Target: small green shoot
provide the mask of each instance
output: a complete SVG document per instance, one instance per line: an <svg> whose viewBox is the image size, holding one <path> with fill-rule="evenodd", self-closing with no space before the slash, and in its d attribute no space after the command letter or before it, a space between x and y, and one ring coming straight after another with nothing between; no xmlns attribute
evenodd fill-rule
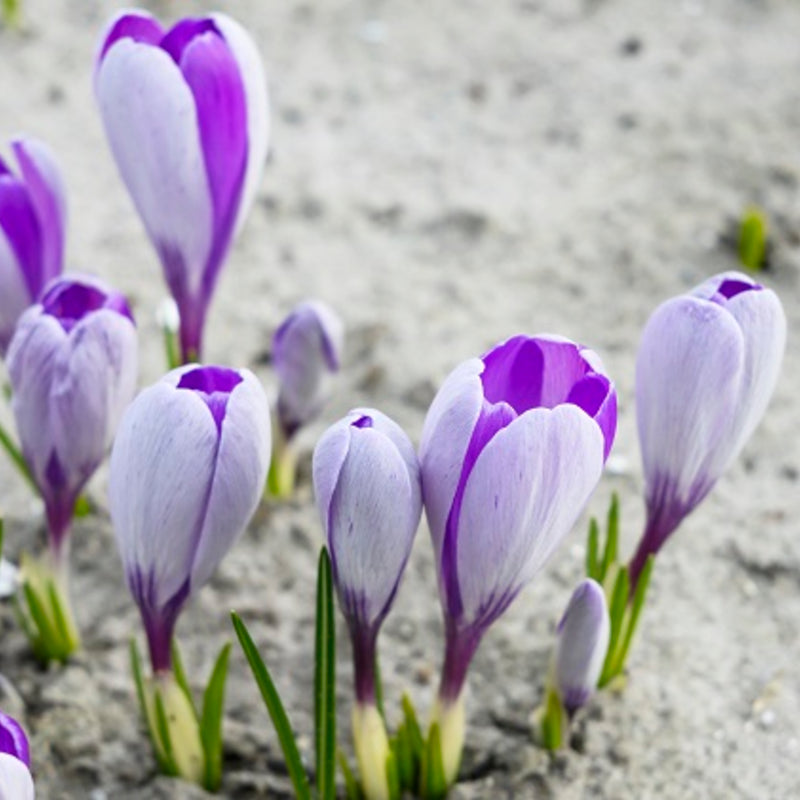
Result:
<svg viewBox="0 0 800 800"><path fill-rule="evenodd" d="M752 272L759 272L764 266L767 248L768 234L768 224L766 216L762 210L755 206L750 206L745 210L739 226L738 249L739 260L746 269Z"/></svg>

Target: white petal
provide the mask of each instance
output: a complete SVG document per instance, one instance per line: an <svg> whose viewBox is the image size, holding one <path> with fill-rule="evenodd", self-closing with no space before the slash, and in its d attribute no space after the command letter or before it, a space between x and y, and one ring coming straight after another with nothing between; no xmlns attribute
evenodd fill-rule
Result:
<svg viewBox="0 0 800 800"><path fill-rule="evenodd" d="M349 415L327 429L314 449L312 467L315 499L326 535L329 534L329 514L331 500L339 479L340 473L350 447L350 432L352 417Z"/></svg>
<svg viewBox="0 0 800 800"><path fill-rule="evenodd" d="M494 436L480 454L466 483L457 532L457 568L464 623L476 621L507 597L512 596L539 571L573 526L600 478L603 462L603 438L599 426L578 407L562 404L554 409L535 408L523 414Z"/></svg>
<svg viewBox="0 0 800 800"><path fill-rule="evenodd" d="M29 769L22 761L7 753L0 753L0 800L34 800L34 786Z"/></svg>
<svg viewBox="0 0 800 800"><path fill-rule="evenodd" d="M258 504L263 492L271 455L271 426L268 400L257 378L248 370L240 370L243 381L233 389L227 404L204 523L192 569L191 585L194 591L207 581L237 537L245 528Z"/></svg>
<svg viewBox="0 0 800 800"><path fill-rule="evenodd" d="M137 569L145 578L152 573L156 588L156 601L160 606L172 598L190 576L212 479L218 438L216 425L205 402L194 392L174 389L166 380L159 382L140 393L123 417L112 451L109 480L109 504L120 553L128 577Z"/></svg>
<svg viewBox="0 0 800 800"><path fill-rule="evenodd" d="M269 142L269 105L268 90L261 57L251 37L239 23L221 12L210 15L233 52L235 58L239 65L245 90L248 126L248 155L242 195L236 222L235 233L240 230L257 192L267 154Z"/></svg>
<svg viewBox="0 0 800 800"><path fill-rule="evenodd" d="M182 258L188 292L194 295L198 290L210 249L213 227L212 204L201 144L194 98L178 67L167 53L156 47L123 39L113 45L100 64L97 79L98 102L112 150L119 169L150 236L163 260L165 253L177 253Z"/></svg>
<svg viewBox="0 0 800 800"><path fill-rule="evenodd" d="M480 375L483 370L483 362L476 358L462 363L447 378L434 399L425 419L419 450L425 508L437 562L440 561L445 528L459 479L470 438L481 411L483 400L483 391Z"/></svg>

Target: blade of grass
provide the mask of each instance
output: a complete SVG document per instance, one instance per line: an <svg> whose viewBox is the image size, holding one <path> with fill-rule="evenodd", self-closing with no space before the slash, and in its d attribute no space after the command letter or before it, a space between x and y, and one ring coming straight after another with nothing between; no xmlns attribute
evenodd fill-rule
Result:
<svg viewBox="0 0 800 800"><path fill-rule="evenodd" d="M174 755L167 717L160 689L156 688L154 694L154 710L156 731L162 750L163 759L166 769L162 770L168 775L177 776L179 771L174 759Z"/></svg>
<svg viewBox="0 0 800 800"><path fill-rule="evenodd" d="M318 568L315 656L315 722L317 789L319 800L335 800L336 743L335 688L335 630L333 589L331 564L327 549L323 547L320 553Z"/></svg>
<svg viewBox="0 0 800 800"><path fill-rule="evenodd" d="M626 610L629 591L629 580L627 567L623 567L619 571L616 578L609 607L610 627L609 647L600 679L598 683L600 687L604 686L615 676L614 667L620 642L620 634Z"/></svg>
<svg viewBox="0 0 800 800"><path fill-rule="evenodd" d="M148 709L146 699L146 692L140 656L135 640L131 637L130 644L130 654L131 668L134 680L138 700L142 716L144 720L159 769L163 773L168 773L169 767L157 745L157 734L153 726Z"/></svg>
<svg viewBox="0 0 800 800"><path fill-rule="evenodd" d="M425 757L423 764L422 785L422 796L427 800L440 800L446 796L448 788L443 763L440 728L438 723L433 723L430 729Z"/></svg>
<svg viewBox="0 0 800 800"><path fill-rule="evenodd" d="M338 754L339 765L344 779L346 796L348 800L363 800L363 794L357 781L351 769L344 753L339 749Z"/></svg>
<svg viewBox="0 0 800 800"><path fill-rule="evenodd" d="M173 668L173 672L176 682L187 698L193 709L195 708L192 694L178 644L174 636L170 644Z"/></svg>
<svg viewBox="0 0 800 800"><path fill-rule="evenodd" d="M204 788L212 792L218 791L222 776L222 730L225 688L231 644L227 643L219 653L206 689L204 693L200 728L205 760Z"/></svg>
<svg viewBox="0 0 800 800"><path fill-rule="evenodd" d="M425 748L425 742L418 721L414 707L407 693L404 693L402 697L402 708L404 717L404 721L408 731L409 741L414 755L417 762L422 760Z"/></svg>
<svg viewBox="0 0 800 800"><path fill-rule="evenodd" d="M599 526L596 518L592 517L589 524L587 543L586 564L586 573L587 577L602 581L598 578L599 572L598 555L599 549Z"/></svg>
<svg viewBox="0 0 800 800"><path fill-rule="evenodd" d="M311 793L307 777L305 773L292 729L280 698L270 674L241 618L235 612L231 612L232 622L242 649L249 664L276 731L290 777L298 800L311 800Z"/></svg>
<svg viewBox="0 0 800 800"><path fill-rule="evenodd" d="M602 564L600 570L600 575L598 582L602 584L612 564L616 561L618 548L619 528L619 515L618 496L613 492L607 518L607 536L604 551Z"/></svg>
<svg viewBox="0 0 800 800"><path fill-rule="evenodd" d="M615 666L615 674L619 673L624 668L627 657L639 619L642 610L654 563L654 556L650 554L640 574L630 606L627 624L622 643L618 650Z"/></svg>
<svg viewBox="0 0 800 800"><path fill-rule="evenodd" d="M40 494L39 490L27 463L20 450L15 443L11 436L1 424L0 426L0 444L6 452L15 466L37 496Z"/></svg>

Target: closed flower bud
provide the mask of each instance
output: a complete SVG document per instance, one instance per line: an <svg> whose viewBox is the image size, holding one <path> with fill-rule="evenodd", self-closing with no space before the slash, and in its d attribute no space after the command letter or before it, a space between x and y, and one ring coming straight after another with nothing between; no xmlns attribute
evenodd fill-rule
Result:
<svg viewBox="0 0 800 800"><path fill-rule="evenodd" d="M461 747L444 741L446 726L463 733L463 725L450 722L461 718L460 696L469 664L485 631L508 607L526 583L544 566L576 521L596 485L613 441L616 425L616 394L596 354L567 340L550 336L516 336L458 367L445 381L427 414L420 448L423 494L434 547L447 639L436 718L441 725L448 781L455 779Z"/></svg>
<svg viewBox="0 0 800 800"><path fill-rule="evenodd" d="M45 285L62 272L66 219L66 202L60 171L50 150L37 139L20 138L13 141L11 146L19 166L19 174L14 174L0 158L0 354L5 354L13 334L17 321L25 309L36 301Z"/></svg>
<svg viewBox="0 0 800 800"><path fill-rule="evenodd" d="M632 586L650 554L655 554L683 519L704 499L760 422L777 382L786 340L786 319L778 296L742 273L728 272L709 279L690 293L664 302L650 317L643 332L636 365L636 398L638 429L644 469L647 525L631 567Z"/></svg>
<svg viewBox="0 0 800 800"><path fill-rule="evenodd" d="M184 360L199 359L205 317L216 281L234 236L252 203L267 153L268 125L267 92L260 58L248 32L225 14L183 19L166 31L149 13L125 11L112 22L102 40L96 66L95 89L101 114L114 158L161 261L168 285L178 305L181 319L180 337Z"/></svg>
<svg viewBox="0 0 800 800"><path fill-rule="evenodd" d="M23 728L11 717L0 711L0 800L34 800L34 787L30 771L30 757L28 741Z"/></svg>
<svg viewBox="0 0 800 800"><path fill-rule="evenodd" d="M261 386L252 372L219 367L190 365L171 372L140 394L125 413L112 451L109 482L110 511L128 584L140 610L148 639L153 670L157 673L171 668L170 646L176 618L189 596L207 581L251 517L261 496L270 456L270 428L268 402Z"/></svg>
<svg viewBox="0 0 800 800"><path fill-rule="evenodd" d="M609 645L610 623L605 594L599 584L591 579L585 579L576 589L558 626L555 659L555 684L566 712L570 715L586 703L594 692L598 682Z"/></svg>
<svg viewBox="0 0 800 800"><path fill-rule="evenodd" d="M71 524L76 499L102 460L115 432L119 419L134 394L137 375L137 334L126 299L95 278L75 275L58 278L48 286L37 304L28 309L20 319L8 353L8 366L13 392L12 403L24 456L45 503L49 526L51 548L57 556Z"/></svg>
<svg viewBox="0 0 800 800"><path fill-rule="evenodd" d="M275 332L272 348L273 365L280 382L277 411L278 419L285 437L289 440L296 430L316 418L328 400L332 376L339 371L343 344L343 324L334 311L321 302L309 301L297 306Z"/></svg>

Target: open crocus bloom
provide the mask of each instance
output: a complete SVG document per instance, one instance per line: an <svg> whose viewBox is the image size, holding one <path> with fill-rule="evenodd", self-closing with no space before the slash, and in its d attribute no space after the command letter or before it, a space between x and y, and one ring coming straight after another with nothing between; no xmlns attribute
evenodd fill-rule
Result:
<svg viewBox="0 0 800 800"><path fill-rule="evenodd" d="M633 585L649 555L655 554L683 519L704 499L762 419L776 384L785 347L786 319L778 296L742 273L728 272L712 277L688 294L668 300L653 312L643 332L636 365L636 400L638 428L645 478L647 525L630 569Z"/></svg>
<svg viewBox="0 0 800 800"><path fill-rule="evenodd" d="M25 309L37 299L44 286L62 271L66 220L66 205L63 185L59 169L51 152L41 141L20 137L12 142L11 147L19 166L19 175L15 175L4 161L0 158L0 353L5 354L17 321Z"/></svg>
<svg viewBox="0 0 800 800"><path fill-rule="evenodd" d="M180 336L184 360L199 359L205 316L219 272L233 238L253 200L267 151L268 130L267 91L260 59L251 38L239 24L223 14L181 20L166 32L154 17L140 11L123 13L110 24L101 43L96 69L95 88L101 114L117 165L161 260L166 280L179 308L181 324Z"/></svg>
<svg viewBox="0 0 800 800"><path fill-rule="evenodd" d="M130 590L139 607L146 630L154 673L171 669L170 645L177 617L188 597L206 582L251 517L261 496L270 456L270 424L268 400L257 378L250 371L211 366L190 365L173 371L139 394L124 416L112 451L109 482L109 503L117 541Z"/></svg>
<svg viewBox="0 0 800 800"><path fill-rule="evenodd" d="M616 393L596 354L563 338L515 336L481 357L464 362L449 376L435 398L425 422L420 450L423 497L435 550L440 594L445 617L447 642L439 696L444 707L457 704L468 666L484 632L506 609L526 583L541 569L576 521L598 481L616 430ZM461 746L456 731L452 747L445 746L445 768L453 779ZM442 744L450 737L443 721Z"/></svg>
<svg viewBox="0 0 800 800"><path fill-rule="evenodd" d="M0 800L34 800L34 787L30 771L30 755L28 742L24 729L11 717L0 711Z"/></svg>

